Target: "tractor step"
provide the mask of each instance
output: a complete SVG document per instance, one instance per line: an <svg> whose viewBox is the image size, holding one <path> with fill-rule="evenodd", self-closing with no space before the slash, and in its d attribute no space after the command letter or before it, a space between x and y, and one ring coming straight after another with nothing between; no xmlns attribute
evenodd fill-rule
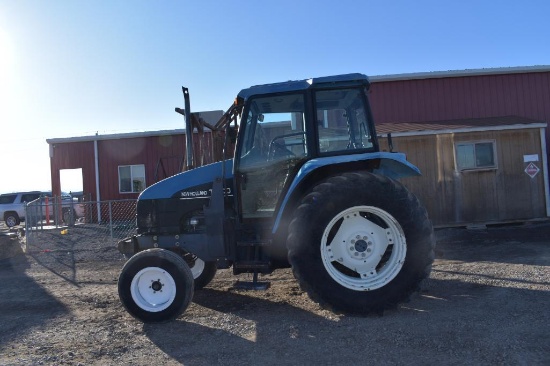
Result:
<svg viewBox="0 0 550 366"><path fill-rule="evenodd" d="M239 262L234 262L233 265L234 269L239 270L255 270L261 272L263 272L270 271L271 267L271 266L270 262L260 261L241 261Z"/></svg>
<svg viewBox="0 0 550 366"><path fill-rule="evenodd" d="M237 241L237 246L240 247L261 247L266 246L270 244L270 242L266 241Z"/></svg>
<svg viewBox="0 0 550 366"><path fill-rule="evenodd" d="M256 271L253 275L253 281L240 281L240 280L235 283L233 287L236 289L241 290L250 290L263 291L267 290L270 286L270 282L262 282L258 281L258 272Z"/></svg>

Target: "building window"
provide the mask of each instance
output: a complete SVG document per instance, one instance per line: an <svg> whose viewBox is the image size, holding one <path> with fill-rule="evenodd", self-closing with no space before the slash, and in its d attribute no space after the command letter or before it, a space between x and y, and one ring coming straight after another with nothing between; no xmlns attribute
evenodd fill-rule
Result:
<svg viewBox="0 0 550 366"><path fill-rule="evenodd" d="M125 166L119 166L119 193L138 193L142 191L145 187L145 169L144 165L129 165Z"/></svg>
<svg viewBox="0 0 550 366"><path fill-rule="evenodd" d="M456 144L456 161L459 170L484 169L492 169L496 168L495 149L496 142L492 141L484 141L480 142L476 142L460 143Z"/></svg>

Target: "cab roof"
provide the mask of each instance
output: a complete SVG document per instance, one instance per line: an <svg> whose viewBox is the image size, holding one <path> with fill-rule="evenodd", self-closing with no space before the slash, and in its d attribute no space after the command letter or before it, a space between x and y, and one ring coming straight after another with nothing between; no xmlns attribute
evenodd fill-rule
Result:
<svg viewBox="0 0 550 366"><path fill-rule="evenodd" d="M260 95L284 92L305 90L311 88L321 88L334 86L340 84L339 86L349 86L364 85L368 87L370 84L368 77L366 75L359 73L349 73L351 74L346 74L313 78L307 79L268 84L252 86L252 87L241 90L238 95L239 98L247 99L255 95Z"/></svg>

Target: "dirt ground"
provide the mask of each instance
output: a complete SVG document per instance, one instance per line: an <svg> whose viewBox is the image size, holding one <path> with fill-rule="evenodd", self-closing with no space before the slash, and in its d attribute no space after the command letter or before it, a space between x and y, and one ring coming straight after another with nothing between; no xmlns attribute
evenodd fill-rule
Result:
<svg viewBox="0 0 550 366"><path fill-rule="evenodd" d="M20 254L18 236L0 236L0 365L148 365L155 364L178 365L328 365L471 364L550 365L550 222L512 226L474 230L446 229L437 231L437 258L430 278L423 283L422 290L407 303L380 316L357 317L338 315L320 308L299 289L290 271L282 270L260 279L272 282L268 291L255 292L238 291L232 288L236 279L229 270L220 271L208 288L195 293L194 302L179 319L165 324L144 325L127 314L117 296L117 278L124 261L112 242L94 240L93 233L75 227L63 236L56 230L42 234L36 244L27 246L27 254Z"/></svg>

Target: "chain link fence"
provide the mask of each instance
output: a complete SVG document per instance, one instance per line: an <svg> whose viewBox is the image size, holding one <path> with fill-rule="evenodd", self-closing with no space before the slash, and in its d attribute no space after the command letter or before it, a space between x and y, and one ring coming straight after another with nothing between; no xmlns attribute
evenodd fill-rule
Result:
<svg viewBox="0 0 550 366"><path fill-rule="evenodd" d="M72 197L40 198L27 204L25 214L25 233L27 245L35 245L40 241L55 235L77 234L81 238L90 242L112 243L114 246L118 241L136 233L136 200L116 200L96 202L88 201L82 201Z"/></svg>

